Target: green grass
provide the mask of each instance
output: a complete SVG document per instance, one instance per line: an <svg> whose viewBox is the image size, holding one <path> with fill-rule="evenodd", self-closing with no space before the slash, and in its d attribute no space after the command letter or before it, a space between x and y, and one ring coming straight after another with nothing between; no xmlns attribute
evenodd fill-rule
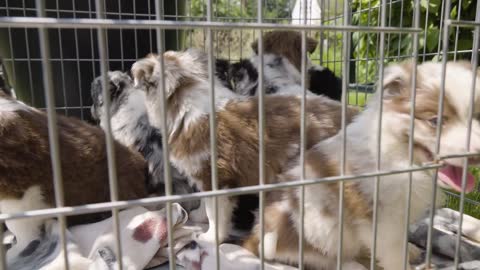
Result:
<svg viewBox="0 0 480 270"><path fill-rule="evenodd" d="M480 192L479 193L480 187L480 168L472 168L471 171L474 176L475 176L476 180L476 186L473 192L466 194L465 198L479 203L477 204L470 202L466 199L464 206L464 210L465 214L467 214L476 218L480 218ZM460 204L460 194L457 192L451 192L456 195L447 194L446 207L450 208L458 211Z"/></svg>
<svg viewBox="0 0 480 270"><path fill-rule="evenodd" d="M366 103L366 101L373 95L360 92L356 92L355 89L350 89L350 90L348 98L348 103L349 105L353 105L361 107L364 107Z"/></svg>

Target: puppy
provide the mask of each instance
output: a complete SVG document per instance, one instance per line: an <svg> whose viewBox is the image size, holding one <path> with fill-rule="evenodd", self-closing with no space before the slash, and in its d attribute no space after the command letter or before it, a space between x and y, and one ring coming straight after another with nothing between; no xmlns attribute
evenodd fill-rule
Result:
<svg viewBox="0 0 480 270"><path fill-rule="evenodd" d="M298 95L302 93L302 87L291 88L287 87L281 87L283 83L287 82L290 84L300 84L301 80L301 58L302 54L301 41L301 33L292 31L273 31L263 35L264 45L264 82L266 94L277 94ZM216 59L216 75L222 84L236 93L246 96L253 96L257 94L258 82L258 73L257 69L259 60L258 51L258 41L254 41L251 46L255 54L251 59L242 59L239 61L231 64L228 60L222 59ZM342 88L341 79L337 77L328 68L311 64L307 57L307 86L309 94L324 95L335 100L340 100ZM315 50L317 45L317 41L311 38L307 37L307 51L312 54Z"/></svg>
<svg viewBox="0 0 480 270"><path fill-rule="evenodd" d="M291 76L296 73L295 81L300 83L301 77L302 38L300 32L292 31L272 31L264 34L263 41L264 53L282 57L283 67L286 71L283 75L284 77ZM335 76L333 72L327 68L319 65L313 65L307 56L306 62L307 74L307 88L313 93L319 95L324 95L332 99L340 101L341 97L342 89L341 79ZM307 53L313 53L317 47L318 43L314 38L306 37L306 45ZM255 54L254 58L258 58L258 41L251 43L251 47ZM265 58L265 65L271 64L271 60ZM269 81L272 77L265 73L266 80ZM257 67L258 63L253 65Z"/></svg>
<svg viewBox="0 0 480 270"><path fill-rule="evenodd" d="M52 166L48 138L47 115L43 112L17 101L0 91L0 136L2 140L0 147L0 213L15 213L23 211L54 207L55 205ZM110 201L108 174L108 168L104 132L99 128L90 125L80 120L64 117L59 115L57 119L60 161L61 165L65 205L69 206ZM131 151L115 141L115 151L117 167L119 200L127 200L141 198L147 195L144 183L147 170L147 164L140 154ZM6 221L7 228L15 235L17 242L7 253L8 258L15 256L32 240L39 236L44 218L10 220ZM94 216L76 216L67 218L70 224L95 221Z"/></svg>
<svg viewBox="0 0 480 270"><path fill-rule="evenodd" d="M149 178L146 184L149 193L157 195L165 195L164 185L165 181L164 176L164 164L163 155L162 136L159 130L151 126L148 120L145 104L145 92L139 89L133 88L133 81L128 74L118 71L108 72L108 78L110 98L110 112L112 131L114 138L124 145L133 149L141 153L148 162ZM104 129L106 124L102 116L105 112L104 99L102 89L102 84L101 77L97 77L91 84L91 94L93 102L91 109L92 118L100 122L100 126ZM198 190L193 186L190 186L185 176L181 175L175 168L171 166L172 182L173 194L189 194ZM191 201L183 202L182 205L188 212L200 208L200 201Z"/></svg>
<svg viewBox="0 0 480 270"><path fill-rule="evenodd" d="M132 74L136 83L145 86L147 110L152 126L160 127L163 108L160 102L159 57L163 57L165 66L165 79L166 111L168 138L171 147L170 158L172 163L202 190L212 190L211 181L209 125L209 89L206 54L198 50L190 49L183 52L165 52L163 56L151 55L134 63L132 67ZM248 98L237 95L225 87L217 80L215 84L215 93L218 183L220 188L231 188L258 184L258 98ZM266 117L266 183L270 182L275 176L285 170L299 154L300 118L300 97L270 95L265 99ZM306 147L311 147L319 141L337 133L340 125L341 104L325 97L313 97L308 99L306 106L308 118L306 127L307 136ZM219 238L221 242L228 235L230 217L236 201L225 197L219 197ZM200 238L212 241L215 231L212 199L207 199L206 208L209 221L209 230ZM347 121L355 114L356 110L350 109L347 116Z"/></svg>
<svg viewBox="0 0 480 270"><path fill-rule="evenodd" d="M164 173L162 137L159 130L151 126L148 120L145 104L145 92L137 88L133 87L133 81L128 74L118 71L108 72L109 86L109 91L111 95L110 111L112 130L113 136L121 143L138 151L144 156L148 163L150 176L147 185L149 193L156 195L164 195ZM253 212L258 206L258 200L255 195L239 195L240 205L234 212L233 222L236 228L245 231L251 229L254 223L255 218ZM102 115L105 111L101 81L100 76L92 82L91 92L93 103L91 109L92 117L101 123L100 125L103 129L105 124L102 120ZM187 178L180 173L175 167L171 166L173 190L173 194L186 194L198 191L195 185L189 185ZM182 202L181 204L189 213L190 220L195 221L207 221L204 207L198 200Z"/></svg>
<svg viewBox="0 0 480 270"><path fill-rule="evenodd" d="M289 95L298 95L302 94L301 81L301 74L289 61L282 57L274 54L266 53L264 56L264 88L266 94ZM258 83L258 73L256 68L259 64L259 57L255 56L250 59L244 59L238 62L229 65L227 75L224 71L226 60L217 59L217 67L216 74L222 84L236 93L245 96L253 96L257 95ZM307 88L307 95L314 94ZM227 82L222 78L229 78Z"/></svg>
<svg viewBox="0 0 480 270"><path fill-rule="evenodd" d="M382 126L380 130L381 138L381 171L389 171L409 167L409 142L411 78L415 67L410 62L387 67L382 85L384 90ZM304 237L305 249L305 265L310 269L335 269L336 265L338 238L339 182L326 182L305 187ZM480 76L472 74L470 64L449 62L447 66L445 106L440 151L440 156L468 152L480 152L480 123L478 118L473 119L470 149L464 148L467 136L467 119L472 79L476 78L475 115L480 112ZM403 243L405 236L406 201L409 173L382 176L379 185L377 255L380 266L387 270L403 269ZM268 193L265 211L265 249L267 259L293 264L298 263L299 189L291 189ZM351 269L352 260L365 248L370 250L372 243L372 223L374 191L374 177L344 182L343 260L342 269ZM414 142L414 166L434 161L436 127L439 123L437 112L441 78L441 63L425 63L418 66ZM376 171L377 131L380 104L377 97L370 98L366 109L347 126L346 150L346 175L356 175ZM342 133L317 144L306 152L305 167L307 180L340 175ZM413 172L410 222L416 222L429 207L433 191L432 178L435 169ZM438 184L459 191L461 186L462 170L462 158L445 160L445 166L438 171ZM297 165L276 180L282 182L300 179L301 167ZM258 226L254 234L246 241L245 247L258 254L259 234ZM474 177L468 172L466 190L471 191L474 187ZM470 165L480 164L478 158L471 158Z"/></svg>

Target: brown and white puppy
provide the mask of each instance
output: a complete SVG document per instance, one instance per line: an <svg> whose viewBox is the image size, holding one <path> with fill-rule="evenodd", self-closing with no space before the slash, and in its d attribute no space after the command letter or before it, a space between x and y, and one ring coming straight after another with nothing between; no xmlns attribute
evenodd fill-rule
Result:
<svg viewBox="0 0 480 270"><path fill-rule="evenodd" d="M28 106L0 92L0 176L0 213L15 213L23 211L54 207L55 203L52 168L48 137L47 117L44 112ZM108 170L104 132L100 128L92 126L83 121L58 115L57 122L65 205L69 206L110 201ZM115 142L115 149L118 179L119 199L126 200L146 197L145 179L147 171L147 164L140 154L134 152ZM40 234L44 219L22 219L6 221L6 227L16 236L16 243L7 253L8 258L15 256ZM68 219L71 224L93 221L93 216L75 216Z"/></svg>
<svg viewBox="0 0 480 270"><path fill-rule="evenodd" d="M385 71L382 127L380 131L381 137L381 171L391 171L410 167L408 150L410 117L411 77L415 67L409 63L389 66ZM472 79L476 79L476 92L474 98L474 115L480 114L480 76L472 73L470 64L452 62L447 64L445 105L440 150L440 156L470 152L480 153L480 124L478 116L472 122L470 149L466 149L468 114ZM335 269L336 265L338 238L339 182L309 185L305 189L305 265L311 269ZM379 184L377 254L380 265L387 270L403 269L403 243L405 236L406 202L409 173L382 176ZM266 230L265 239L266 255L268 259L294 264L298 262L299 193L296 188L268 193L265 214ZM372 223L374 192L374 177L345 182L343 259L350 265L342 265L343 269L365 269L359 265L351 264L362 248L370 249L372 244ZM441 63L425 63L418 66L414 142L414 165L419 166L434 159L436 130L438 122L437 110L441 79ZM367 108L347 126L346 155L346 175L355 175L376 171L376 160L379 107L378 96L371 98ZM342 135L338 134L317 144L306 153L305 168L308 180L340 175ZM413 171L410 222L415 222L430 205L433 191L432 177L436 170ZM446 159L444 167L438 171L438 184L460 191L462 175L462 159ZM278 182L299 180L301 169L299 165L279 177ZM244 245L249 249L258 254L259 228ZM467 192L472 190L474 185L473 176L468 172L466 187ZM478 159L471 159L470 165L478 164Z"/></svg>
<svg viewBox="0 0 480 270"><path fill-rule="evenodd" d="M165 67L165 84L167 129L170 148L170 159L173 165L183 172L203 190L211 190L210 148L209 129L209 87L206 55L198 50L190 49L183 52L165 52L163 56ZM219 82L215 81L216 134L218 158L217 163L219 188L232 188L258 184L258 99L254 97L245 97L234 94ZM300 118L300 98L293 96L278 96L273 95L265 97L266 134L265 138L266 160L266 183L270 182L277 174L287 169L289 165L299 154ZM319 141L337 133L340 126L341 105L337 102L323 97L310 97L306 103L307 117L307 149ZM136 82L146 85L147 97L146 101L149 118L153 126L160 127L163 109L160 101L159 56L151 56L137 61L132 67L132 74ZM221 241L228 235L230 218L234 202L227 198L219 198L219 235ZM206 204L209 221L209 231L201 237L207 240L214 239L213 205L210 198ZM348 120L357 111L352 109L348 114Z"/></svg>

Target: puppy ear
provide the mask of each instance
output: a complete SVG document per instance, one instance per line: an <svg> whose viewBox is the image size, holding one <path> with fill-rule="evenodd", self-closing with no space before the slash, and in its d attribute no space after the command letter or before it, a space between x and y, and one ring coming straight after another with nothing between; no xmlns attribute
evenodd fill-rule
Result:
<svg viewBox="0 0 480 270"><path fill-rule="evenodd" d="M384 73L383 87L384 95L384 99L392 99L396 97L403 96L408 96L411 83L410 79L411 77L411 71L415 68L412 62L405 62L407 63L395 64L391 65L385 68Z"/></svg>
<svg viewBox="0 0 480 270"><path fill-rule="evenodd" d="M154 69L158 62L159 61L155 58L158 56L151 54L149 54L144 58L136 62L132 65L131 72L134 82L134 86L142 85L146 83L150 82L153 75Z"/></svg>
<svg viewBox="0 0 480 270"><path fill-rule="evenodd" d="M119 93L123 92L124 89L128 86L132 84L132 81L130 77L127 73L124 73L119 71L115 71L113 72L109 72L109 76L110 80L109 79L110 89L111 95L113 96Z"/></svg>

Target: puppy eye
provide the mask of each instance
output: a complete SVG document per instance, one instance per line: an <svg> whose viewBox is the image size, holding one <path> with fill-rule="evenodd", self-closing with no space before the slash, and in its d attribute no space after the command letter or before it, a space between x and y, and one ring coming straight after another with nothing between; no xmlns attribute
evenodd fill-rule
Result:
<svg viewBox="0 0 480 270"><path fill-rule="evenodd" d="M437 127L439 122L439 118L436 116L434 117L433 117L427 120L427 122L430 126L435 128L436 127ZM447 117L444 116L442 121L442 125L444 125L447 120Z"/></svg>

